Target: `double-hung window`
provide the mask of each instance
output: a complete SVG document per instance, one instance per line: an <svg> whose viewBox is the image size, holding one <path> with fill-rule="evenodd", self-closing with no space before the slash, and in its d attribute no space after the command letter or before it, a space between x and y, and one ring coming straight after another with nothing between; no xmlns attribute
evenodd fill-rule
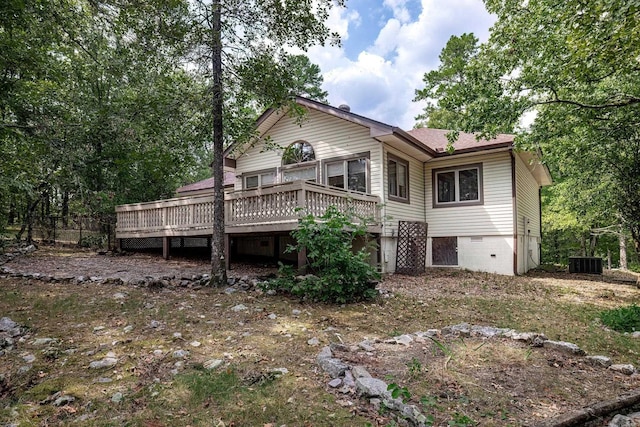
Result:
<svg viewBox="0 0 640 427"><path fill-rule="evenodd" d="M275 183L276 174L276 170L271 170L267 171L253 173L249 173L243 176L243 181L244 189L250 189L270 185Z"/></svg>
<svg viewBox="0 0 640 427"><path fill-rule="evenodd" d="M324 171L326 184L335 187L364 193L368 192L368 154L365 155L326 161Z"/></svg>
<svg viewBox="0 0 640 427"><path fill-rule="evenodd" d="M388 188L389 199L391 200L409 203L409 167L408 162L395 157L389 154L387 162Z"/></svg>
<svg viewBox="0 0 640 427"><path fill-rule="evenodd" d="M483 204L482 167L482 163L462 166L433 170L433 183L434 207L463 206Z"/></svg>

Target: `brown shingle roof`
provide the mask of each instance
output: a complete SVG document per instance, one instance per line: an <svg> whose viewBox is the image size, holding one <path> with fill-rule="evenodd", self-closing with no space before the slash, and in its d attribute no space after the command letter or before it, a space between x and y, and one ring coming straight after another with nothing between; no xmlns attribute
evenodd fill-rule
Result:
<svg viewBox="0 0 640 427"><path fill-rule="evenodd" d="M484 139L477 140L475 134L471 133L466 133L460 132L458 139L453 145L455 149L455 153L483 150L493 148L508 147L512 145L514 136L507 134L499 134L493 139L488 140ZM423 128L418 128L407 132L412 136L427 146L439 153L445 152L448 142L446 134L451 131L441 129Z"/></svg>
<svg viewBox="0 0 640 427"><path fill-rule="evenodd" d="M177 189L175 193L182 193L202 190L209 189L213 189L214 184L214 180L212 177L200 181L183 186ZM224 187L233 186L235 182L235 173L230 171L224 171Z"/></svg>

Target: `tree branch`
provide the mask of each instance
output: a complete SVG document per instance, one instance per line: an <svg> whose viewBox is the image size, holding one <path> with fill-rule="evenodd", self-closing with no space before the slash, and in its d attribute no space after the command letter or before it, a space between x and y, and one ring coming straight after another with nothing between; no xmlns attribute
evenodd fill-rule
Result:
<svg viewBox="0 0 640 427"><path fill-rule="evenodd" d="M538 105L555 104L565 104L572 105L587 109L601 109L621 107L640 103L640 98L629 95L618 95L621 97L620 101L601 104L588 104L576 101L564 99L560 99L555 89L549 88L553 95L553 99L545 101L537 101L534 103Z"/></svg>

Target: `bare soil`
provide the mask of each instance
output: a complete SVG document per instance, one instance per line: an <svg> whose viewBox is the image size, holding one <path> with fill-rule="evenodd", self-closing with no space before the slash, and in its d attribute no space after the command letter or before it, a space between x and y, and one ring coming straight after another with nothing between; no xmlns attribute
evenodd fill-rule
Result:
<svg viewBox="0 0 640 427"><path fill-rule="evenodd" d="M379 285L393 296L371 302L341 306L325 306L255 291L226 294L220 290L170 287L155 291L128 286L76 285L18 278L0 279L0 317L6 316L29 327L29 338L16 345L17 350L0 356L0 373L6 378L0 389L6 412L0 412L0 424L21 421L28 425L102 424L108 414L115 414L115 425L269 425L387 425L392 415L376 409L366 400L339 393L327 386L328 379L313 362L320 347L308 345L309 338L318 338L322 346L333 343L356 344L364 340L377 341L374 352L348 351L335 353L349 363L365 366L373 376L406 387L414 404L433 417L434 426L471 420L467 425L497 426L508 425L532 426L592 404L613 398L640 387L640 375L624 375L587 363L585 358L501 338L446 337L418 340L407 346L383 343L392 336L462 323L500 327L543 333L550 339L574 342L589 354L610 356L614 363L630 363L640 367L640 340L602 327L597 319L601 310L639 302L639 291L634 283L638 276L612 272L599 276L537 272L521 278L436 268L419 277L391 275ZM32 254L18 258L5 265L16 272L35 273L63 278L73 276L120 278L131 282L144 277L188 277L208 273L207 260L182 259L162 260L157 254L109 256L73 249L43 248ZM191 351L184 370L217 356L236 368L244 379L278 366L286 367L291 374L256 411L250 398L239 396L241 405L209 402L198 409L207 416L201 419L191 411L179 412L183 392L171 374L175 361L168 355L180 347ZM96 374L87 370L89 362L103 357L109 350L118 354L118 367L101 374L113 381L96 387ZM155 381L167 387L157 395L140 395L116 411L108 402L115 391L130 393L151 387ZM229 274L234 277L267 275L276 271L271 267L237 265ZM55 350L67 355L47 356L31 342L38 337L54 337L61 343ZM71 394L77 399L63 408L52 408L48 398L56 393ZM18 373L28 353L37 356L31 374ZM249 307L249 311L233 312L230 308L240 303ZM121 331L127 324L135 328L130 337ZM125 301L114 302L115 293L126 293ZM161 323L161 328L149 328L152 319ZM160 348L164 358L153 357ZM189 346L195 339L201 346Z"/></svg>

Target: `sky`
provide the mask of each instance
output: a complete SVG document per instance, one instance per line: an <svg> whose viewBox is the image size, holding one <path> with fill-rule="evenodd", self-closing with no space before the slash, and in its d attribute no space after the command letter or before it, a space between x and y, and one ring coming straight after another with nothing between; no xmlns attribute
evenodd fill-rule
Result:
<svg viewBox="0 0 640 427"><path fill-rule="evenodd" d="M353 112L407 130L414 128L415 117L422 112L425 104L412 102L416 90L423 87L422 78L425 73L438 67L440 53L450 36L471 32L482 42L487 40L490 27L496 19L485 10L482 0L346 0L346 8L333 8L327 23L331 30L339 32L342 42L341 47L321 46L312 47L306 53L312 62L320 66L324 80L323 89L328 92L329 103L334 106L348 104Z"/></svg>

